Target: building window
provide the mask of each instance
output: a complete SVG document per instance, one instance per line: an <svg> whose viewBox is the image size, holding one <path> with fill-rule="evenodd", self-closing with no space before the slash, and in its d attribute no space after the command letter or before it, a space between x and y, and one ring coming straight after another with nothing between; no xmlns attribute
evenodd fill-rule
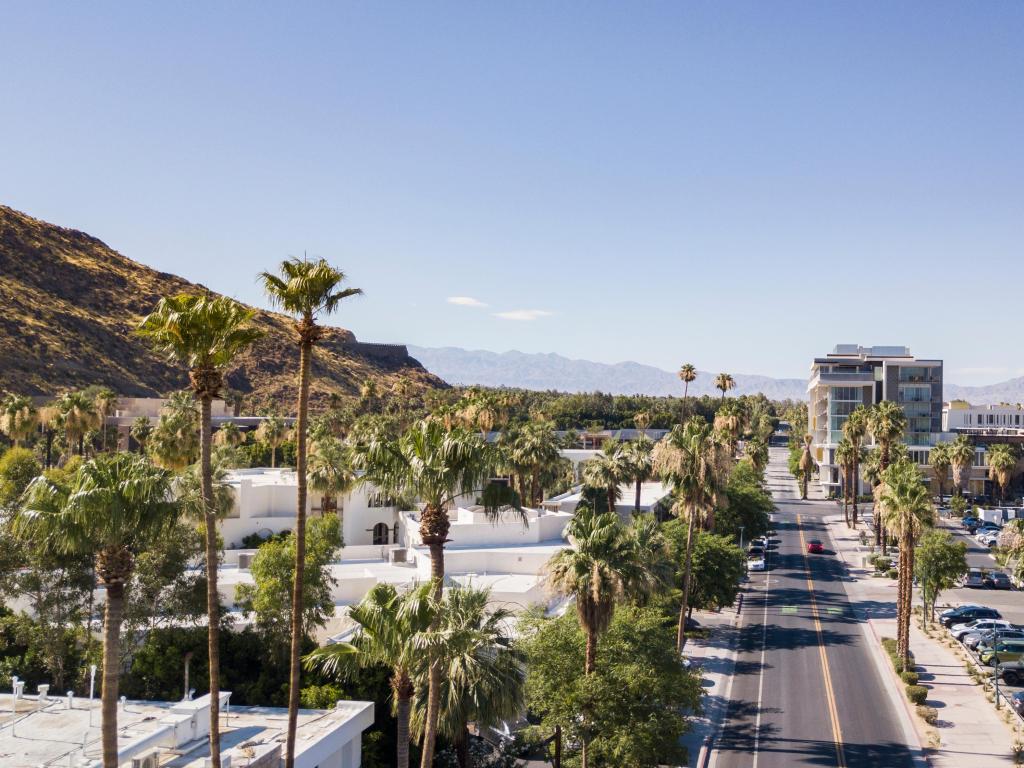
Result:
<svg viewBox="0 0 1024 768"><path fill-rule="evenodd" d="M373 545L387 545L389 542L389 535L390 531L389 526L385 523L382 522L375 525L373 529Z"/></svg>

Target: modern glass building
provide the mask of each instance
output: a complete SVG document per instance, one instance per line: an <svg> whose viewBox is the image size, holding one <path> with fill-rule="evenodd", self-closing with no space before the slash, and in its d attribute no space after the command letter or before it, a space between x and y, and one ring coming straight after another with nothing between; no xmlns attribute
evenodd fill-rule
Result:
<svg viewBox="0 0 1024 768"><path fill-rule="evenodd" d="M813 440L813 451L820 468L820 482L827 492L840 490L840 469L834 462L835 448L843 436L843 426L850 413L859 405L870 406L884 400L898 402L908 418L904 440L908 446L930 446L938 442L942 427L943 401L943 361L914 358L908 347L890 346L864 347L852 344L840 344L828 355L814 359L808 386L809 403L808 428Z"/></svg>

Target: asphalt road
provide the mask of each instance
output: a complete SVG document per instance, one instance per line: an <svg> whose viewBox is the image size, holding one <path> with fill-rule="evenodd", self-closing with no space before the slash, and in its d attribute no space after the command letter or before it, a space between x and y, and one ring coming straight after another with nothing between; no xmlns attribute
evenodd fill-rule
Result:
<svg viewBox="0 0 1024 768"><path fill-rule="evenodd" d="M714 763L719 768L788 768L792 766L907 767L914 765L895 711L872 660L844 585L844 568L832 550L820 517L834 513L834 504L795 500L795 485L785 469L785 452L773 453L768 478L776 495L775 542L768 573L751 575L752 590L744 600L744 618L729 706ZM826 555L805 555L805 541L820 538L826 545ZM884 606L873 605L872 612L877 616Z"/></svg>

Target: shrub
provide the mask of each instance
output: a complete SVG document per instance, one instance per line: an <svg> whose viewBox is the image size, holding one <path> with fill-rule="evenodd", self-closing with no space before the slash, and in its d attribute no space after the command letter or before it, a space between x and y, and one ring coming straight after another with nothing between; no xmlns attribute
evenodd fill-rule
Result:
<svg viewBox="0 0 1024 768"><path fill-rule="evenodd" d="M905 684L913 686L918 684L919 676L917 672L910 670L906 670L901 673L901 678Z"/></svg>
<svg viewBox="0 0 1024 768"><path fill-rule="evenodd" d="M887 556L877 555L873 561L877 572L888 572L892 567L892 559Z"/></svg>
<svg viewBox="0 0 1024 768"><path fill-rule="evenodd" d="M887 571L887 575L890 579L894 580L898 579L899 574L897 569L893 568Z"/></svg>
<svg viewBox="0 0 1024 768"><path fill-rule="evenodd" d="M918 705L916 708L917 713L928 725L936 725L938 721L938 711L933 707L925 705Z"/></svg>
<svg viewBox="0 0 1024 768"><path fill-rule="evenodd" d="M928 689L920 685L906 685L906 694L908 699L913 703L917 705L923 705L927 699Z"/></svg>
<svg viewBox="0 0 1024 768"><path fill-rule="evenodd" d="M897 642L895 639L886 637L881 639L881 643L883 647L890 656L894 656L897 652Z"/></svg>

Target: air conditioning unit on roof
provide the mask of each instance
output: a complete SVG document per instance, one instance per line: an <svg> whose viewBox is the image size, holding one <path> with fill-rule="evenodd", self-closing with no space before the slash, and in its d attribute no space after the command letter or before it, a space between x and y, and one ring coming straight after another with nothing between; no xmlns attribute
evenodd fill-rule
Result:
<svg viewBox="0 0 1024 768"><path fill-rule="evenodd" d="M159 750L155 750L138 757L132 758L131 764L133 768L159 768Z"/></svg>

